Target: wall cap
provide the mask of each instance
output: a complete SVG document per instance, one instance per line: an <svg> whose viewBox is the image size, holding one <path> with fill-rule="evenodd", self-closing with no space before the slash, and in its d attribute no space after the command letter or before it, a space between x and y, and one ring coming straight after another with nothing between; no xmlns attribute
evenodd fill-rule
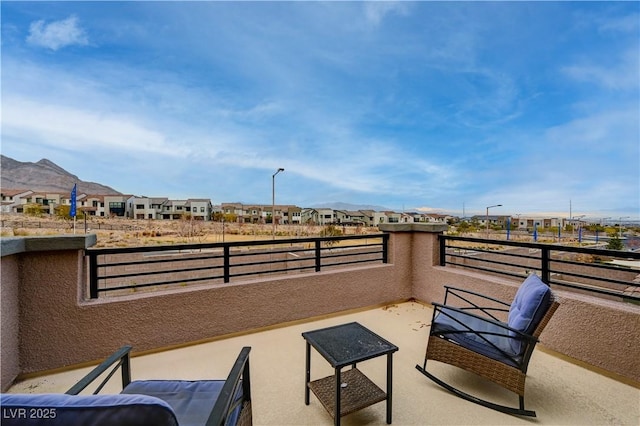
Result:
<svg viewBox="0 0 640 426"><path fill-rule="evenodd" d="M20 237L9 237L0 239L0 255L5 256L28 252L68 250L79 250L88 248L96 244L97 240L96 234L81 235L36 236Z"/></svg>
<svg viewBox="0 0 640 426"><path fill-rule="evenodd" d="M379 224L378 227L381 231L386 232L417 232L440 233L448 230L448 225L444 224L430 223L393 223L389 224L385 223L386 224Z"/></svg>

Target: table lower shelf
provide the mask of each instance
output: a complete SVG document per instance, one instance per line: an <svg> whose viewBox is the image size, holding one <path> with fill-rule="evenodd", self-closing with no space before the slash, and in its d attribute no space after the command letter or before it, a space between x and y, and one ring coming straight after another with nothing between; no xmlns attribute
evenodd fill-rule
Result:
<svg viewBox="0 0 640 426"><path fill-rule="evenodd" d="M341 372L341 382L348 385L345 387L341 387L340 416L341 417L387 399L387 394L356 368ZM335 418L335 385L336 387L335 375L327 377L310 382L307 385L330 414Z"/></svg>

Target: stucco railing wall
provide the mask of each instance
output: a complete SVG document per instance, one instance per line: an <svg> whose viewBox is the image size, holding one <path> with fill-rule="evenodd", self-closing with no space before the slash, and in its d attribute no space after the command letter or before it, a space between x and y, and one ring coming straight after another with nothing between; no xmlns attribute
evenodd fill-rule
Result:
<svg viewBox="0 0 640 426"><path fill-rule="evenodd" d="M2 388L6 389L18 375L49 370L101 359L123 344L130 344L139 352L204 340L226 335L342 311L411 299L410 274L398 272L394 263L346 268L322 272L272 277L229 284L193 286L168 290L134 293L118 297L89 300L87 296L87 276L83 253L85 248L95 243L95 236L26 237L27 246L25 250L2 256L2 293L3 297L2 326L3 337ZM392 255L408 261L406 253L411 247L390 243L394 250Z"/></svg>
<svg viewBox="0 0 640 426"><path fill-rule="evenodd" d="M3 392L20 372L19 357L19 323L20 325L19 312L19 256L15 255L2 256L0 271L0 337L1 341L0 348L0 384Z"/></svg>

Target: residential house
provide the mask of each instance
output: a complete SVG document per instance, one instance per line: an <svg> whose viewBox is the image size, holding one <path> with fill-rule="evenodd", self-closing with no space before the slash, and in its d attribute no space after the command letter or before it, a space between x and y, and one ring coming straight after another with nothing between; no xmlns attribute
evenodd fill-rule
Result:
<svg viewBox="0 0 640 426"><path fill-rule="evenodd" d="M163 211L162 205L168 201L168 198L158 198L140 197L132 196L127 201L127 212L126 216L135 219L160 219Z"/></svg>
<svg viewBox="0 0 640 426"><path fill-rule="evenodd" d="M489 226L497 226L503 229L506 229L507 223L510 219L510 216L506 215L476 215L472 216L471 220L475 222L476 221L484 227Z"/></svg>
<svg viewBox="0 0 640 426"><path fill-rule="evenodd" d="M302 223L307 224L318 225L322 226L334 223L334 211L329 208L307 208L302 210L301 214L302 218Z"/></svg>
<svg viewBox="0 0 640 426"><path fill-rule="evenodd" d="M365 223L369 226L378 226L379 224L388 223L388 219L385 213L377 211L371 210L361 210Z"/></svg>
<svg viewBox="0 0 640 426"><path fill-rule="evenodd" d="M22 206L26 203L26 199L34 192L30 190L20 189L11 190L13 189L3 189L0 195L1 199L2 213L22 213Z"/></svg>
<svg viewBox="0 0 640 426"><path fill-rule="evenodd" d="M187 199L189 209L190 207L190 213L194 219L203 220L207 221L211 219L213 211L213 207L210 199Z"/></svg>
<svg viewBox="0 0 640 426"><path fill-rule="evenodd" d="M391 211L385 211L384 214L386 215L387 219L387 223L399 223L401 222L402 214Z"/></svg>
<svg viewBox="0 0 640 426"><path fill-rule="evenodd" d="M302 222L301 214L302 210L301 208L294 205L287 205L285 206L281 206L282 212L282 223L285 224L300 225Z"/></svg>

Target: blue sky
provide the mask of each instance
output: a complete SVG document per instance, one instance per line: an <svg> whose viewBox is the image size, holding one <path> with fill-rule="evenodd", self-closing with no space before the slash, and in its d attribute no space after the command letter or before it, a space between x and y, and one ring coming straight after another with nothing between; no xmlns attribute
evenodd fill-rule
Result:
<svg viewBox="0 0 640 426"><path fill-rule="evenodd" d="M213 202L271 203L272 175L280 166L286 170L276 176L276 203L308 206L337 201L382 206L396 210L480 214L490 205L503 204L491 214L547 214L568 217L570 204L574 215L593 217L640 216L640 2L107 2L2 2L2 153L19 161L51 160L83 180L102 183L128 194L177 198L211 198Z"/></svg>

